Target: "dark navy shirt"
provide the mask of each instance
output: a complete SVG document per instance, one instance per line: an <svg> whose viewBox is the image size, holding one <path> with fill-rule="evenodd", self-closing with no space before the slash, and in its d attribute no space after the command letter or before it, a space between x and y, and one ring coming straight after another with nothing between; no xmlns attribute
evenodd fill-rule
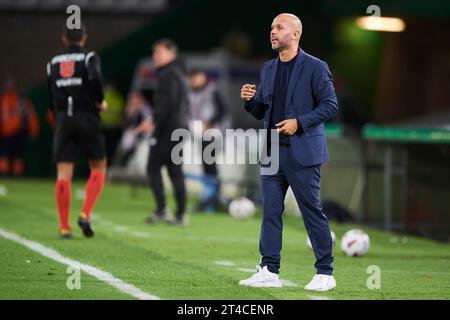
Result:
<svg viewBox="0 0 450 320"><path fill-rule="evenodd" d="M273 105L271 119L271 123L270 128L275 129L275 124L284 120L286 120L286 99L288 86L290 77L296 60L296 56L289 61L283 62L279 59L278 65L274 88ZM279 142L285 144L289 144L289 136L282 134L279 137Z"/></svg>

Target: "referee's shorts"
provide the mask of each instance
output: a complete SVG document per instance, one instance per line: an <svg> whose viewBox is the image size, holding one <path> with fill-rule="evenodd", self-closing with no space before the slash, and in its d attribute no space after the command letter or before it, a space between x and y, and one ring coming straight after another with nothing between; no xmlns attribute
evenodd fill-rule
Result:
<svg viewBox="0 0 450 320"><path fill-rule="evenodd" d="M56 162L75 162L77 157L77 147L81 147L85 154L88 160L100 160L106 158L106 152L105 141L101 130L100 119L97 114L78 114L70 117L63 113L56 113L56 124L53 142L53 157Z"/></svg>

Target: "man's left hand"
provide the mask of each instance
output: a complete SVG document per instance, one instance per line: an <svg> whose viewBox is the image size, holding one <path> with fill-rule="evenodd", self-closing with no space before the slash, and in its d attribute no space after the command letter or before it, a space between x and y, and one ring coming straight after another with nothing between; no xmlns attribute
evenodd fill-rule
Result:
<svg viewBox="0 0 450 320"><path fill-rule="evenodd" d="M280 122L276 124L278 134L290 135L294 135L297 132L298 128L298 124L297 119L293 118L295 119L287 119Z"/></svg>

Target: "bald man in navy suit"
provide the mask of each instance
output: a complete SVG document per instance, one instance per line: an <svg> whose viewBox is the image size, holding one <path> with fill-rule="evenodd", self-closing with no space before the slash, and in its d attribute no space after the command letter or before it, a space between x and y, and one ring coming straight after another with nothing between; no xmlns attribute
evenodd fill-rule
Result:
<svg viewBox="0 0 450 320"><path fill-rule="evenodd" d="M284 200L289 185L294 194L303 218L305 226L313 248L316 260L315 266L316 272L311 282L305 286L305 290L326 291L336 288L336 281L332 275L333 271L332 241L328 221L322 210L319 195L321 165L328 160L324 123L336 115L338 108L337 99L332 81L332 76L326 63L310 55L299 47L300 38L302 33L302 24L299 18L292 14L283 13L277 16L272 23L270 37L272 49L278 52L278 57L266 62L262 68L258 88L252 84L244 84L241 90L241 97L245 102L245 110L257 119L263 120L265 129L277 130L278 139L265 141L269 146L278 140L277 148L272 148L272 154L278 152L278 171L274 174L266 174L261 170L260 183L261 187L263 214L260 238L260 246L261 260L254 275L247 279L240 281L240 285L255 287L281 287L282 283L279 279L280 260L281 256Z"/></svg>

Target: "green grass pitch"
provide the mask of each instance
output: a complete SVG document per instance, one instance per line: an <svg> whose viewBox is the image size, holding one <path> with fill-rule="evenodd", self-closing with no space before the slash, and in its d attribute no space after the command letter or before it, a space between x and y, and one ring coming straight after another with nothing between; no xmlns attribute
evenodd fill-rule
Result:
<svg viewBox="0 0 450 320"><path fill-rule="evenodd" d="M96 234L94 239L85 239L76 225L76 220L83 201L76 197L77 189L82 190L83 183L73 183L71 219L74 236L73 240L60 240L57 236L57 217L54 200L54 183L48 180L19 180L1 179L0 185L6 186L8 193L0 196L0 228L55 249L64 256L101 269L146 292L164 299L308 299L315 298L342 299L450 299L450 247L445 244L409 236L407 241L397 241L401 235L361 227L370 234L371 246L368 255L357 258L346 257L339 248L340 238L347 229L361 226L331 224L338 238L334 252L337 287L334 291L319 294L304 291L303 286L313 277L313 254L305 246L306 233L300 217L285 216L281 277L292 285L281 288L261 289L242 287L238 285L239 280L248 277L259 260L258 241L260 222L260 213L248 220L237 220L224 213L208 215L197 213L190 214L190 225L186 227L164 225L149 226L143 223L153 207L150 192L144 188L132 197L128 186L107 184L102 197L94 210L96 214L93 223ZM19 244L0 237L0 299L132 299L134 298L85 273L81 273L81 289L69 290L66 285L68 267L49 259ZM366 283L368 278L367 267L377 265L381 271L381 289L368 290Z"/></svg>

